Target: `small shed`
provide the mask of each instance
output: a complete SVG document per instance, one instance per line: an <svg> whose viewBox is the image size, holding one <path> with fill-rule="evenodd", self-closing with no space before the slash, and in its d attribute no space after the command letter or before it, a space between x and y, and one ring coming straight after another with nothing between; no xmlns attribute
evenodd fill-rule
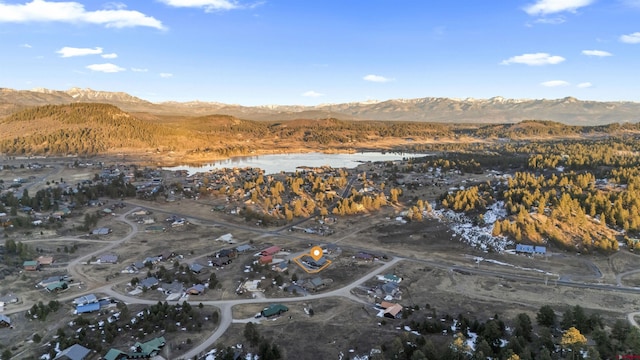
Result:
<svg viewBox="0 0 640 360"><path fill-rule="evenodd" d="M23 264L23 269L26 271L35 271L39 270L40 265L38 261L36 260L32 260L34 261L24 261Z"/></svg>

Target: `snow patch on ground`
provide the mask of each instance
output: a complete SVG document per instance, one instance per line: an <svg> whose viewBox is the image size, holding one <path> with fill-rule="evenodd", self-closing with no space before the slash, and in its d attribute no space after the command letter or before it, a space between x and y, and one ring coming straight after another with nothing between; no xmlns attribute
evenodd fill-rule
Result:
<svg viewBox="0 0 640 360"><path fill-rule="evenodd" d="M505 250L509 246L513 246L513 242L505 237L501 236L496 237L492 235L494 223L498 220L506 217L506 212L504 208L504 202L496 202L490 206L483 215L484 225L474 225L474 221L464 214L445 209L435 210L434 213L441 221L449 224L453 232L460 237L462 241L467 243L473 247L486 251L491 250L501 252Z"/></svg>

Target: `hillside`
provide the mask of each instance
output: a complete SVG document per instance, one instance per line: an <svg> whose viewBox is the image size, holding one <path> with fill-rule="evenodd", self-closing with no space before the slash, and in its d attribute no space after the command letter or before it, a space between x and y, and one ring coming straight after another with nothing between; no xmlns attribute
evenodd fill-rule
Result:
<svg viewBox="0 0 640 360"><path fill-rule="evenodd" d="M260 106L248 106L198 101L153 103L122 92L110 92L73 88L65 91L38 89L32 91L0 89L0 117L31 106L68 104L82 102L100 102L114 105L125 111L132 113L148 113L158 115L167 115L198 116L215 114L228 115L244 119L264 121L283 121L303 118L310 119L336 118L344 120L364 120L463 123L514 123L526 120L546 120L564 123L570 125L600 125L612 123L635 122L639 121L640 103L630 102L609 102L583 101L570 97L552 100L540 99L536 100L508 99L497 97L489 99L457 99L428 97L415 99L399 99L310 106L290 106L282 105Z"/></svg>
<svg viewBox="0 0 640 360"><path fill-rule="evenodd" d="M197 162L236 155L281 152L310 151L351 151L367 149L390 150L425 150L436 144L455 146L479 142L528 139L547 140L598 136L602 137L626 133L637 133L639 124L615 124L593 127L568 125L549 121L526 121L514 124L476 125L464 125L423 122L342 120L333 118L280 121L259 121L242 119L227 115L188 116L129 113L111 104L82 102L62 105L47 105L24 108L0 119L3 131L0 135L0 153L10 155L31 154L54 155L83 154L119 154L146 155L160 162L189 161Z"/></svg>

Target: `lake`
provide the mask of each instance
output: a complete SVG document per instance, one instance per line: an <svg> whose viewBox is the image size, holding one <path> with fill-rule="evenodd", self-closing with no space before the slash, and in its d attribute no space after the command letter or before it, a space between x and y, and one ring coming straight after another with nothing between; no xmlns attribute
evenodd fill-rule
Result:
<svg viewBox="0 0 640 360"><path fill-rule="evenodd" d="M170 171L185 170L191 175L195 173L226 168L260 168L264 170L266 174L273 174L283 172L294 172L301 167L317 167L328 166L334 168L354 168L363 163L368 162L401 160L406 158L430 156L430 154L422 154L383 152L367 152L343 154L328 154L311 152L313 153L299 153L249 156L235 157L218 161L200 166L189 165L185 165L163 168Z"/></svg>

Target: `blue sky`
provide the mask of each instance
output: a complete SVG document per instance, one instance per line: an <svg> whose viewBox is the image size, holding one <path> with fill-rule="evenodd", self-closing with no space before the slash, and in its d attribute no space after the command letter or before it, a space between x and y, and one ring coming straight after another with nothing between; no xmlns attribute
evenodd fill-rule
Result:
<svg viewBox="0 0 640 360"><path fill-rule="evenodd" d="M521 1L381 0L155 0L117 2L33 0L0 0L0 87L24 90L38 88L61 90L77 87L108 91L121 91L152 101L213 101L245 105L308 105L403 98L440 97L467 98L559 98L571 96L587 100L640 101L640 0L525 0Z"/></svg>

